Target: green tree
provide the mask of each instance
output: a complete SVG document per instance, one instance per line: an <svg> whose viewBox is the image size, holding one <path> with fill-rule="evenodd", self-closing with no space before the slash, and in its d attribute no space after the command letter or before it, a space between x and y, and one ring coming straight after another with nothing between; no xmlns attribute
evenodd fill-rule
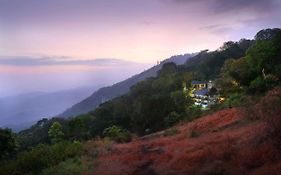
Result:
<svg viewBox="0 0 281 175"><path fill-rule="evenodd" d="M85 114L78 116L69 120L68 124L69 132L65 134L66 136L72 140L87 140L89 137L90 139L90 125L89 127L92 117L91 119L91 115Z"/></svg>
<svg viewBox="0 0 281 175"><path fill-rule="evenodd" d="M231 92L236 91L244 86L249 86L249 85L251 78L249 70L249 66L245 60L245 58L243 57L239 59L232 59L226 60L221 70L220 77L221 82L217 82L218 86L222 86L220 87L223 88L224 91Z"/></svg>
<svg viewBox="0 0 281 175"><path fill-rule="evenodd" d="M82 144L79 142L75 142L64 141L50 145L44 144L40 144L36 146L29 150L24 151L19 153L15 159L11 159L0 163L0 175L14 174L18 174L23 175L21 174L35 175L42 174L42 170L48 168L52 169L53 168L60 168L62 167L57 167L60 163L72 158L80 157L82 153ZM59 174L57 171L55 174Z"/></svg>
<svg viewBox="0 0 281 175"><path fill-rule="evenodd" d="M106 128L103 133L104 136L109 138L117 142L129 142L131 139L131 134L126 130L122 129L122 128L115 125L112 126L107 128Z"/></svg>
<svg viewBox="0 0 281 175"><path fill-rule="evenodd" d="M0 159L1 159L7 156L14 151L15 151L16 147L16 141L15 136L10 129L1 129L0 127Z"/></svg>
<svg viewBox="0 0 281 175"><path fill-rule="evenodd" d="M167 75L177 72L177 65L173 62L170 62L163 64L162 68L158 73L158 75L163 75L161 76L166 75Z"/></svg>
<svg viewBox="0 0 281 175"><path fill-rule="evenodd" d="M181 117L177 112L173 111L174 112L171 112L168 116L164 118L165 124L168 128L169 127L176 123L180 121Z"/></svg>
<svg viewBox="0 0 281 175"><path fill-rule="evenodd" d="M56 143L62 141L63 139L64 134L62 130L62 126L59 122L55 121L50 128L48 132L48 134L52 142L52 143Z"/></svg>
<svg viewBox="0 0 281 175"><path fill-rule="evenodd" d="M259 32L258 33L255 38L256 40L254 44L246 51L246 56L239 59L229 59L225 61L224 65L221 70L221 80L219 84L222 84L224 88L229 92L236 92L244 88L248 94L255 94L263 93L270 89L278 84L281 77L281 62L280 58L281 48L281 29L267 29Z"/></svg>
<svg viewBox="0 0 281 175"><path fill-rule="evenodd" d="M256 37L256 41L254 45L248 50L245 58L247 63L249 67L249 71L251 76L249 91L252 93L259 93L264 92L269 89L275 86L279 83L281 76L281 62L280 58L281 48L281 30L273 29L268 29L259 32Z"/></svg>
<svg viewBox="0 0 281 175"><path fill-rule="evenodd" d="M275 29L265 29L258 32L255 37L255 40L269 40L276 36L277 34L281 32L281 29L277 28L273 28Z"/></svg>

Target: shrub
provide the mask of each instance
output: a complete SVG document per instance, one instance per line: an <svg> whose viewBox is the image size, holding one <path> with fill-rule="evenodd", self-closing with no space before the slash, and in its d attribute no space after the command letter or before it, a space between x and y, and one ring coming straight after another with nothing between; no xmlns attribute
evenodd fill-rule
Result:
<svg viewBox="0 0 281 175"><path fill-rule="evenodd" d="M98 157L100 153L99 150L99 146L97 142L98 141L92 140L90 140L86 142L83 146L83 154L87 156L88 158L93 159L97 158Z"/></svg>
<svg viewBox="0 0 281 175"><path fill-rule="evenodd" d="M256 104L258 104L260 100L261 97L259 96L245 96L242 98L244 105L240 108L241 116L242 114L244 118L248 120L246 121L255 121L260 119L260 115L259 117L257 114Z"/></svg>
<svg viewBox="0 0 281 175"><path fill-rule="evenodd" d="M62 131L62 126L59 122L55 121L49 129L48 134L52 141L52 143L56 143L62 141L63 139L64 133Z"/></svg>
<svg viewBox="0 0 281 175"><path fill-rule="evenodd" d="M16 174L18 173L14 173L17 167L16 161L8 160L10 161L1 161L0 164L0 175L3 175L14 174L12 173Z"/></svg>
<svg viewBox="0 0 281 175"><path fill-rule="evenodd" d="M281 146L281 115L280 117L281 111L281 86L270 91L260 102L256 107L256 109L258 117L265 121L267 128L266 132L269 137L275 141L278 145L279 146Z"/></svg>
<svg viewBox="0 0 281 175"><path fill-rule="evenodd" d="M173 111L174 112L171 112L168 116L164 118L165 125L168 127L171 126L176 123L181 119L179 114L177 112Z"/></svg>
<svg viewBox="0 0 281 175"><path fill-rule="evenodd" d="M103 135L106 137L110 138L110 139L115 141L119 143L127 142L131 141L132 136L131 135L127 130L122 129L122 128L115 125L112 126L107 128L103 131Z"/></svg>
<svg viewBox="0 0 281 175"><path fill-rule="evenodd" d="M196 131L192 130L190 134L191 139L192 138L196 138L200 136L200 133Z"/></svg>
<svg viewBox="0 0 281 175"><path fill-rule="evenodd" d="M242 101L242 94L238 93L231 93L230 95L229 93L228 99L227 97L226 103L228 107L234 107L241 106L243 104Z"/></svg>
<svg viewBox="0 0 281 175"><path fill-rule="evenodd" d="M74 157L76 158L67 159L67 160L60 163L56 166L46 169L42 172L42 175L72 175L81 174L81 173L84 169L83 165L80 158Z"/></svg>
<svg viewBox="0 0 281 175"><path fill-rule="evenodd" d="M31 151L27 151L20 153L16 161L17 161L17 167L18 171L25 173L31 172L34 174L38 174L42 169L47 167L49 166L51 162L50 152L51 148L46 145L40 145L35 148L34 147Z"/></svg>
<svg viewBox="0 0 281 175"><path fill-rule="evenodd" d="M175 128L170 128L172 129L165 130L164 134L162 135L167 136L172 136L177 134L180 132Z"/></svg>
<svg viewBox="0 0 281 175"><path fill-rule="evenodd" d="M16 140L15 138L15 134L9 129L1 129L0 127L0 160L4 158L6 158L10 156L12 152L13 153L16 150L17 146Z"/></svg>
<svg viewBox="0 0 281 175"><path fill-rule="evenodd" d="M40 174L42 170L47 168L52 167L69 158L71 158L82 155L81 154L82 147L81 143L77 142L62 142L52 145L45 145L41 144L29 151L25 151L19 154L17 158L17 159L9 161L4 164L0 164L0 173L1 175L2 171L6 172L3 174L16 174L14 173L23 174Z"/></svg>

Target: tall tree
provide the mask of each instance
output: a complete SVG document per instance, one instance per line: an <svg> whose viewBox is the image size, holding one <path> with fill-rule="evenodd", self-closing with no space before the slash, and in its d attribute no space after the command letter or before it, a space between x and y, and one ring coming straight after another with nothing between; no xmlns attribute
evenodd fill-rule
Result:
<svg viewBox="0 0 281 175"><path fill-rule="evenodd" d="M62 141L63 139L64 134L62 130L62 126L59 122L55 121L50 128L48 132L48 134L51 139L52 143L56 143Z"/></svg>
<svg viewBox="0 0 281 175"><path fill-rule="evenodd" d="M0 159L1 159L7 156L14 151L15 151L16 147L16 141L15 136L10 129L1 129L0 127Z"/></svg>
<svg viewBox="0 0 281 175"><path fill-rule="evenodd" d="M255 37L255 40L269 40L273 38L279 33L280 33L281 29L277 28L273 28L275 29L265 29L258 32Z"/></svg>

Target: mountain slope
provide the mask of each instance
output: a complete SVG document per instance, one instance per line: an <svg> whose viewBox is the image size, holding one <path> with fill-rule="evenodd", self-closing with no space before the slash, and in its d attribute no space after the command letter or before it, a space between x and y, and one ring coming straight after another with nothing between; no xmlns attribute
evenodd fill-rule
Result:
<svg viewBox="0 0 281 175"><path fill-rule="evenodd" d="M272 147L272 143L268 142L261 144L257 141L264 132L264 123L260 121L256 122L249 122L241 113L238 109L233 108L223 110L196 120L192 122L173 127L174 128L136 139L129 143L123 144L112 144L108 152L102 152L98 158L98 162L92 171L84 174L115 175L123 174L138 175L150 174L153 175L161 175L196 174L200 175L213 174L227 175L242 174L278 174L280 171L281 163L280 159L271 158L276 153ZM94 145L90 141L88 145ZM107 143L99 143L102 145Z"/></svg>
<svg viewBox="0 0 281 175"><path fill-rule="evenodd" d="M86 87L84 88L80 88L69 90L60 91L51 93L38 92L30 93L14 96L0 98L0 127L8 127L13 129L17 131L25 128L31 125L36 121L44 117L51 117L60 113L67 108L72 105L76 103L90 95L92 91L97 88L93 88Z"/></svg>
<svg viewBox="0 0 281 175"><path fill-rule="evenodd" d="M95 92L89 97L77 104L68 109L59 116L63 117L67 117L76 116L90 111L95 109L97 107L102 103L106 101L110 100L116 97L124 94L128 92L131 86L150 77L154 77L161 68L164 63L170 62L174 62L179 65L184 63L190 58L196 54L186 54L184 55L180 55L174 56L161 62L160 64L153 67L147 70L128 79L118 83L111 86L102 88Z"/></svg>

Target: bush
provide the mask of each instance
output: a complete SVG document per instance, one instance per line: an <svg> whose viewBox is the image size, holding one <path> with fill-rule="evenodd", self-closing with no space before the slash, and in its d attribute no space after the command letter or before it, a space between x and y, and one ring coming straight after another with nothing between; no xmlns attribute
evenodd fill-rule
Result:
<svg viewBox="0 0 281 175"><path fill-rule="evenodd" d="M267 128L266 132L269 137L275 141L278 145L279 146L281 146L281 115L280 117L281 111L281 86L270 91L260 102L256 107L256 112L258 116L256 117L260 118L265 121Z"/></svg>
<svg viewBox="0 0 281 175"><path fill-rule="evenodd" d="M16 150L17 146L16 140L15 138L15 134L9 129L1 129L0 127L0 160L8 157Z"/></svg>
<svg viewBox="0 0 281 175"><path fill-rule="evenodd" d="M97 141L93 140L90 140L86 142L83 146L83 154L87 156L90 159L94 159L98 157L100 153L99 150L99 144L98 146Z"/></svg>
<svg viewBox="0 0 281 175"><path fill-rule="evenodd" d="M197 118L201 116L202 116L203 112L203 111L200 106L194 105L193 103L193 105L188 107L185 112L184 120L186 121L190 121L188 122L192 121Z"/></svg>
<svg viewBox="0 0 281 175"><path fill-rule="evenodd" d="M0 173L7 174L13 174L17 173L20 174L40 174L42 170L47 168L52 167L69 158L75 157L81 155L82 147L81 143L77 142L62 142L52 145L45 145L41 144L29 151L25 151L19 154L17 158L18 159L8 161L4 164L0 166Z"/></svg>
<svg viewBox="0 0 281 175"><path fill-rule="evenodd" d="M46 169L42 172L42 175L72 175L81 174L81 173L84 169L80 158L74 157L76 158L68 159L67 160L62 162L56 166Z"/></svg>
<svg viewBox="0 0 281 175"><path fill-rule="evenodd" d="M18 173L14 173L17 167L16 161L9 160L11 161L1 161L0 164L0 175L3 175L14 174L12 173L16 174Z"/></svg>
<svg viewBox="0 0 281 175"><path fill-rule="evenodd" d="M226 102L228 105L228 107L236 107L241 105L242 103L241 98L242 100L242 98L241 94L237 93L233 93L231 94L230 94Z"/></svg>
<svg viewBox="0 0 281 175"><path fill-rule="evenodd" d="M200 136L200 133L196 131L192 130L190 134L190 138L196 138Z"/></svg>
<svg viewBox="0 0 281 175"><path fill-rule="evenodd" d="M174 111L172 112L166 117L164 119L165 124L167 127L171 126L180 121L181 118L179 114Z"/></svg>
<svg viewBox="0 0 281 175"><path fill-rule="evenodd" d="M110 139L115 141L119 143L127 142L131 141L132 137L130 133L126 130L122 129L122 128L115 125L112 126L107 128L103 131L103 135L106 137L110 138Z"/></svg>
<svg viewBox="0 0 281 175"><path fill-rule="evenodd" d="M180 132L175 128L170 128L172 129L165 130L164 134L162 135L166 136L164 137L171 136L178 134Z"/></svg>
<svg viewBox="0 0 281 175"><path fill-rule="evenodd" d="M52 141L52 143L57 143L63 140L64 133L62 131L62 125L57 121L55 121L51 126L49 129L48 134Z"/></svg>

